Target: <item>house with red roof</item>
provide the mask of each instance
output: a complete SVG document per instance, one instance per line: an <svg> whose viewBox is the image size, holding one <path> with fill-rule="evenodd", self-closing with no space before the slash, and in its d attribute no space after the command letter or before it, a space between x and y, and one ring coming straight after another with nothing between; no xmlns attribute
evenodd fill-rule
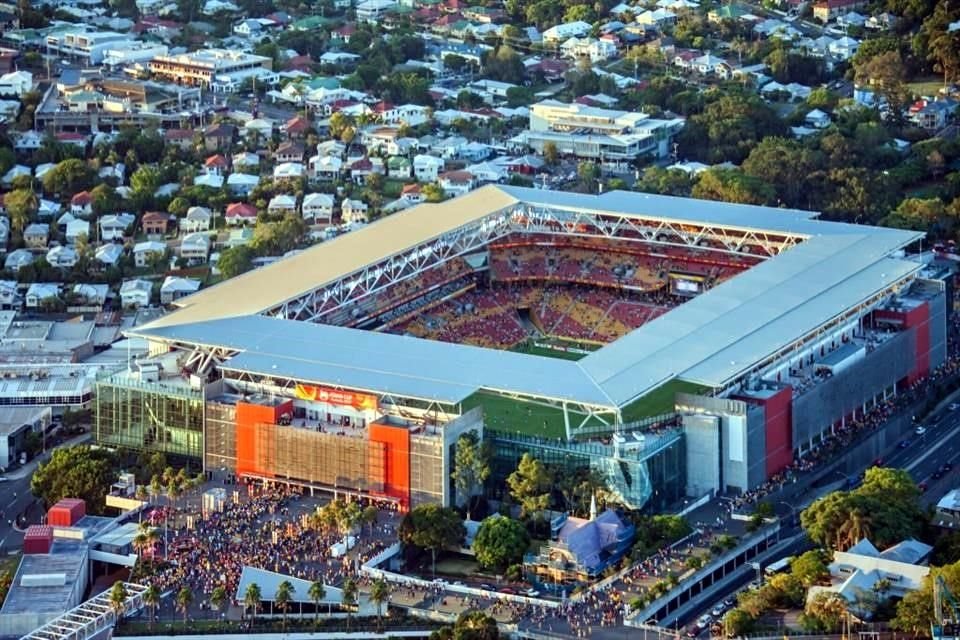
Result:
<svg viewBox="0 0 960 640"><path fill-rule="evenodd" d="M310 121L305 117L301 115L298 115L289 119L281 128L282 132L285 133L288 138L302 138L310 128Z"/></svg>
<svg viewBox="0 0 960 640"><path fill-rule="evenodd" d="M227 206L225 214L226 224L235 226L249 224L255 224L257 217L257 209L253 205L245 203L232 203Z"/></svg>
<svg viewBox="0 0 960 640"><path fill-rule="evenodd" d="M171 215L167 213L156 211L144 213L141 220L141 228L144 234L148 236L164 235L169 231L171 220Z"/></svg>
<svg viewBox="0 0 960 640"><path fill-rule="evenodd" d="M71 199L70 208L70 213L76 217L89 217L92 213L92 195L87 191L81 191L73 196Z"/></svg>
<svg viewBox="0 0 960 640"><path fill-rule="evenodd" d="M204 163L204 171L209 175L224 175L229 165L225 156L221 154L214 154L207 158Z"/></svg>

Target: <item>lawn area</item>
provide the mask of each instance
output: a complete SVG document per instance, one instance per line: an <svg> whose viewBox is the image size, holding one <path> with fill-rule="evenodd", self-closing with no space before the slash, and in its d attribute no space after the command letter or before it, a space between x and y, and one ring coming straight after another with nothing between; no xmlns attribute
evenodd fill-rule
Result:
<svg viewBox="0 0 960 640"><path fill-rule="evenodd" d="M476 574L479 568L477 562L473 559L466 556L457 555L455 556L445 557L437 562L436 570L438 574L453 576L470 576Z"/></svg>
<svg viewBox="0 0 960 640"><path fill-rule="evenodd" d="M463 402L464 411L479 405L483 405L485 429L549 439L564 439L566 434L562 409L523 401L482 392L478 392ZM586 415L570 408L570 419L572 430L576 429ZM596 419L589 421L587 426L604 424Z"/></svg>
<svg viewBox="0 0 960 640"><path fill-rule="evenodd" d="M703 386L680 380L672 380L639 399L622 410L624 422L631 422L645 418L673 412L675 401L675 394L679 392L692 394L701 393L705 390Z"/></svg>

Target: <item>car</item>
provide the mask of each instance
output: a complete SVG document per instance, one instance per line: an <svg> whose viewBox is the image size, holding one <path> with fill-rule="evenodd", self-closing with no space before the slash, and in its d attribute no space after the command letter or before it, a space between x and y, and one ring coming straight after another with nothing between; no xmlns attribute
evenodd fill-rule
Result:
<svg viewBox="0 0 960 640"><path fill-rule="evenodd" d="M903 440L898 443L898 448L903 449L905 449L909 447L911 443L911 441L907 439Z"/></svg>
<svg viewBox="0 0 960 640"><path fill-rule="evenodd" d="M724 599L722 603L725 608L728 609L732 608L736 603L733 597L729 597L725 599Z"/></svg>
<svg viewBox="0 0 960 640"><path fill-rule="evenodd" d="M452 583L452 586L462 587L466 586L464 582L460 581L456 581Z"/></svg>
<svg viewBox="0 0 960 640"><path fill-rule="evenodd" d="M687 637L694 638L698 637L702 631L701 627L696 624L692 624L687 628L686 633Z"/></svg>
<svg viewBox="0 0 960 640"><path fill-rule="evenodd" d="M926 482L922 482L917 485L917 486L920 492L923 493L927 491L928 487L928 483Z"/></svg>
<svg viewBox="0 0 960 640"><path fill-rule="evenodd" d="M505 587L501 589L500 590L501 593L510 595L514 595L517 593L515 589L509 587Z"/></svg>
<svg viewBox="0 0 960 640"><path fill-rule="evenodd" d="M441 578L436 578L432 580L433 585L434 584L441 585L445 585L447 584L445 580Z"/></svg>
<svg viewBox="0 0 960 640"><path fill-rule="evenodd" d="M921 436L925 434L927 430L926 427L922 426L917 426L914 432L917 436Z"/></svg>
<svg viewBox="0 0 960 640"><path fill-rule="evenodd" d="M714 618L719 618L726 611L726 607L721 603L713 608L710 613Z"/></svg>
<svg viewBox="0 0 960 640"><path fill-rule="evenodd" d="M759 580L754 580L749 583L748 587L750 590L754 590L759 589L762 587L762 582L758 579Z"/></svg>
<svg viewBox="0 0 960 640"><path fill-rule="evenodd" d="M937 480L941 479L945 474L945 473L942 467L936 470L932 475L933 478Z"/></svg>
<svg viewBox="0 0 960 640"><path fill-rule="evenodd" d="M482 590L491 591L496 591L495 587L489 584L484 583L480 585L480 589Z"/></svg>
<svg viewBox="0 0 960 640"><path fill-rule="evenodd" d="M954 403L952 403L948 405L948 410L951 411L956 411L959 407L960 409L960 404Z"/></svg>
<svg viewBox="0 0 960 640"><path fill-rule="evenodd" d="M525 595L529 597L538 597L541 593L537 590L532 588L525 590L524 595Z"/></svg>
<svg viewBox="0 0 960 640"><path fill-rule="evenodd" d="M697 624L702 627L708 627L712 623L714 618L709 614L704 614L697 620Z"/></svg>
<svg viewBox="0 0 960 640"><path fill-rule="evenodd" d="M944 463L941 467L944 471L944 472L948 472L952 470L952 463L948 461Z"/></svg>

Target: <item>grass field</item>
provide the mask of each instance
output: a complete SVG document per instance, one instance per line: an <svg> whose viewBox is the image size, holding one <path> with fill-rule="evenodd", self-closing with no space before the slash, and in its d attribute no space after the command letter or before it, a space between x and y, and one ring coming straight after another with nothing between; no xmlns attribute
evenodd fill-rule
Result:
<svg viewBox="0 0 960 640"><path fill-rule="evenodd" d="M517 352L546 357L576 361L581 359L588 354L572 351L562 351L534 345L533 339L515 346L511 350ZM582 351L594 351L601 347L596 345L580 343L553 338L546 338L537 341L541 343L548 343L578 349Z"/></svg>
<svg viewBox="0 0 960 640"><path fill-rule="evenodd" d="M629 422L673 412L675 403L675 394L679 392L693 394L702 392L705 388L699 385L679 380L673 380L658 388L629 405L623 409L623 421Z"/></svg>
<svg viewBox="0 0 960 640"><path fill-rule="evenodd" d="M911 92L916 95L929 96L935 96L944 85L942 77L929 76L907 83L907 86Z"/></svg>

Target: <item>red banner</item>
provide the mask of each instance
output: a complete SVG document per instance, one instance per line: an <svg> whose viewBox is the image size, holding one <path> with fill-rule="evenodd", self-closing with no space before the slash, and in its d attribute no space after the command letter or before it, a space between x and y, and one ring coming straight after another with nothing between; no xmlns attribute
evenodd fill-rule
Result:
<svg viewBox="0 0 960 640"><path fill-rule="evenodd" d="M323 387L308 386L298 384L295 388L295 394L298 399L325 403L342 406L350 406L362 410L376 410L378 406L377 397L372 395L346 391Z"/></svg>

